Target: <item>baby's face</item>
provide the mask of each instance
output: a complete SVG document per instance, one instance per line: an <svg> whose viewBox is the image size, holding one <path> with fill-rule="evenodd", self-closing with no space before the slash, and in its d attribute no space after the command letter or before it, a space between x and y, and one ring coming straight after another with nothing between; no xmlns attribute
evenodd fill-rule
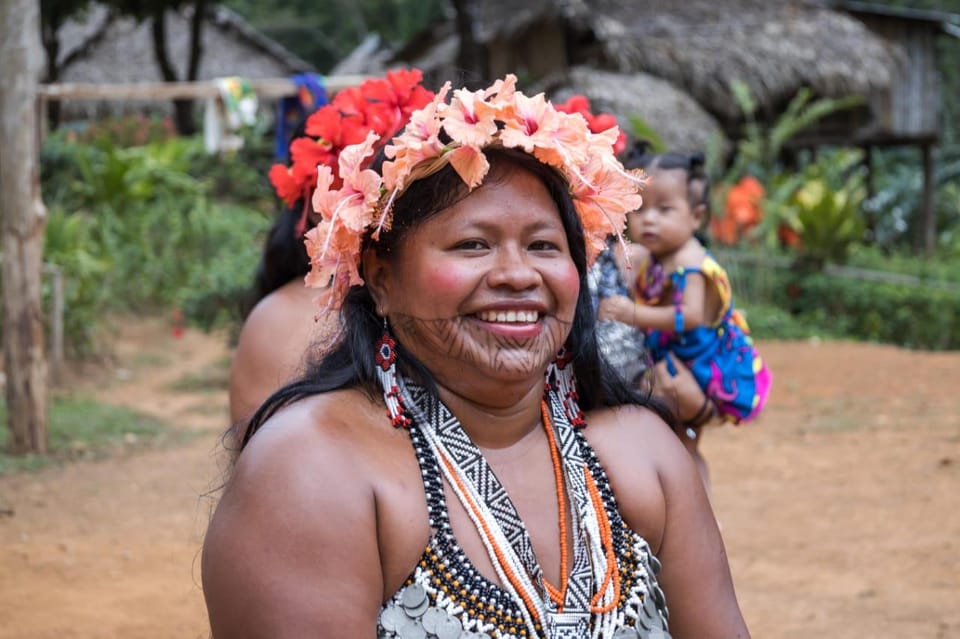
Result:
<svg viewBox="0 0 960 639"><path fill-rule="evenodd" d="M640 209L629 214L627 222L627 233L631 240L644 246L655 256L671 253L683 246L700 226L701 219L689 202L687 172L681 169L655 169L648 170L649 182L643 192L643 203Z"/></svg>

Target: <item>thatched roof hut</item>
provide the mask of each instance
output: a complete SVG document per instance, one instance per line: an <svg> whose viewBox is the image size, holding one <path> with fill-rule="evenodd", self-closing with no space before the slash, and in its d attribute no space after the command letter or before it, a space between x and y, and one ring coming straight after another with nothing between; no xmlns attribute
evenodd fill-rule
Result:
<svg viewBox="0 0 960 639"><path fill-rule="evenodd" d="M893 70L904 57L901 47L880 37L851 15L809 0L684 0L680 2L661 0L539 0L518 5L514 0L486 0L476 4L472 37L486 49L486 74L494 78L513 71L523 80L536 81L578 65L627 75L646 73L669 82L675 91L685 91L727 130L734 133L741 115L729 87L735 78L750 86L762 115L775 116L800 87L811 87L819 96L873 95L891 90ZM383 61L383 56L375 62L381 68L363 68L355 58L350 72L377 72L385 65L411 64L422 68L430 80L457 78L456 57L459 41L452 19L434 25ZM697 127L701 123L692 119L686 126Z"/></svg>
<svg viewBox="0 0 960 639"><path fill-rule="evenodd" d="M69 21L61 28L59 61L64 65L60 72L59 82L104 84L109 83L161 82L162 77L155 58L149 22L113 16L104 5L94 3L81 19ZM251 79L286 77L294 73L312 70L311 65L253 28L234 12L222 6L208 7L203 27L203 50L197 78L203 80L235 75ZM166 15L167 51L179 77L185 77L190 40L191 16L187 11L179 12L168 11ZM69 117L81 117L126 111L132 108L143 111L144 105L166 110L167 102L149 105L114 102L68 102L63 104L63 112Z"/></svg>
<svg viewBox="0 0 960 639"><path fill-rule="evenodd" d="M738 78L748 84L761 109L772 116L802 87L810 87L820 96L839 97L851 94L865 95L889 89L898 50L871 32L862 22L843 12L797 0L685 0L681 2L631 2L627 0L589 0L598 12L591 25L601 49L604 65L624 71L646 71L669 80L691 93L698 101L720 118L734 122L741 115L730 93L730 82Z"/></svg>
<svg viewBox="0 0 960 639"><path fill-rule="evenodd" d="M535 85L534 90L543 90L557 101L564 101L575 94L585 95L590 101L594 112L606 112L615 115L622 128L631 132L631 118L638 117L657 134L668 148L679 151L704 150L709 144L723 141L724 135L716 119L708 113L689 95L667 81L644 72L628 73L601 71L589 67L577 66L564 73L556 74Z"/></svg>

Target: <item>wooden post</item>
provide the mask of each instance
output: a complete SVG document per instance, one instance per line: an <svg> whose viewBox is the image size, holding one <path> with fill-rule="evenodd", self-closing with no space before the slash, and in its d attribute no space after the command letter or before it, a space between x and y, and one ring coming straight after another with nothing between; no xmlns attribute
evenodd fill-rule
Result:
<svg viewBox="0 0 960 639"><path fill-rule="evenodd" d="M54 383L58 383L62 380L64 360L64 316L65 310L64 287L64 280L63 273L59 266L51 264L45 264L43 270L45 274L49 276L51 288L51 303L49 313L50 340L48 346L50 355L49 359L51 376Z"/></svg>
<svg viewBox="0 0 960 639"><path fill-rule="evenodd" d="M41 294L42 258L46 212L40 197L37 146L37 87L42 65L39 19L39 0L4 0L0 5L0 212L2 216L3 356L6 385L7 419L9 429L8 448L14 454L45 453L47 448L47 365L45 357Z"/></svg>
<svg viewBox="0 0 960 639"><path fill-rule="evenodd" d="M921 246L926 257L931 257L934 253L936 242L936 213L934 203L934 184L933 175L934 171L933 162L932 145L928 143L922 144L923 164L922 222Z"/></svg>

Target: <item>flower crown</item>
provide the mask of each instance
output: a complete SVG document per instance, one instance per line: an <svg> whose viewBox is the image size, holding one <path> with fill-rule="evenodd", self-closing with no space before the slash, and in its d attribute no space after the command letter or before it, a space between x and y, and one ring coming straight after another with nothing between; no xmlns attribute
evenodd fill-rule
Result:
<svg viewBox="0 0 960 639"><path fill-rule="evenodd" d="M557 108L541 94L529 97L516 90L516 76L508 75L483 91L454 90L448 104L449 82L421 108L410 113L405 129L384 146L385 157L380 174L368 167L385 137L372 126L360 142L331 145L338 150L335 175L330 161L318 162L311 204L322 219L304 237L312 268L305 278L306 286L325 289L318 300L324 307L339 309L350 287L364 284L358 269L363 241L368 235L376 242L381 232L390 228L394 203L410 184L434 173L449 164L470 190L481 184L490 167L483 148L508 148L526 152L563 175L584 231L588 260L592 262L610 235L621 235L627 213L641 207L640 190L645 180L642 171L626 171L614 154L626 141L611 115L591 116L586 100L580 96ZM345 140L323 135L318 145L330 140Z"/></svg>

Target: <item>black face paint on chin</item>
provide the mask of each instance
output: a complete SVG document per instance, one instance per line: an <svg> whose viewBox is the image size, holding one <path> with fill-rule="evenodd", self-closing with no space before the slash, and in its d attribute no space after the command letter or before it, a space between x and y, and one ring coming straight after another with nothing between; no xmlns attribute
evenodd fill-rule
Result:
<svg viewBox="0 0 960 639"><path fill-rule="evenodd" d="M483 329L477 321L459 315L449 319L424 319L402 314L390 315L390 322L395 335L406 348L418 356L429 369L431 363L428 358L434 354L457 360L468 366L497 371L510 371L521 374L533 373L552 360L563 345L572 323L562 321L552 316L541 317L544 329L535 338L521 339L496 334Z"/></svg>

